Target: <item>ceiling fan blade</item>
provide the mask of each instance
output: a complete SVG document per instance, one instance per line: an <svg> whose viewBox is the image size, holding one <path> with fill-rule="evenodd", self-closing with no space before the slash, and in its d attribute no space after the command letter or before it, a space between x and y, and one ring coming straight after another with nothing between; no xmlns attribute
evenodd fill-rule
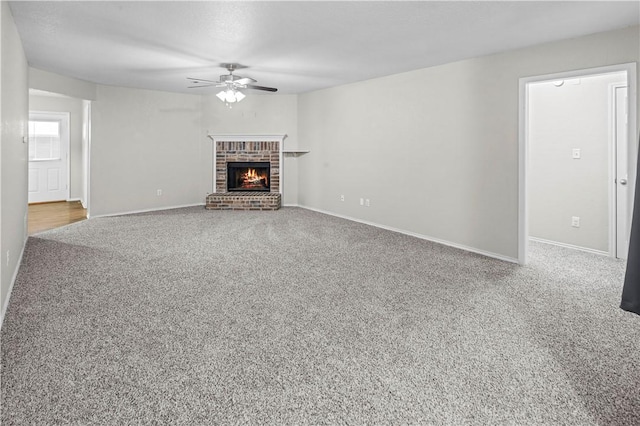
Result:
<svg viewBox="0 0 640 426"><path fill-rule="evenodd" d="M195 78L187 77L187 79L192 81L194 83L204 82L209 83L219 83L219 81L206 80L206 79Z"/></svg>
<svg viewBox="0 0 640 426"><path fill-rule="evenodd" d="M263 86L251 85L247 84L246 86L248 89L259 90L267 91L271 92L275 92L279 89L275 88L267 87Z"/></svg>
<svg viewBox="0 0 640 426"><path fill-rule="evenodd" d="M214 84L205 84L203 85L189 86L186 88L202 88L214 86Z"/></svg>
<svg viewBox="0 0 640 426"><path fill-rule="evenodd" d="M254 83L258 81L249 77L241 77L240 79L236 80L234 80L234 83L242 85L246 85L250 83Z"/></svg>

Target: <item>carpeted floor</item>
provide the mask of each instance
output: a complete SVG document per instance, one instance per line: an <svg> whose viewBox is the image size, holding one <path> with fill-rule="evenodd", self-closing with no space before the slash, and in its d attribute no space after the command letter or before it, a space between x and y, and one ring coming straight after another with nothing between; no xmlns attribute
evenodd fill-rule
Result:
<svg viewBox="0 0 640 426"><path fill-rule="evenodd" d="M275 212L228 212L189 208L155 213L89 220L30 237L2 330L2 424L441 424L632 425L640 419L640 318L619 309L624 261L533 243L531 266L522 267L376 228L296 208L285 208Z"/></svg>

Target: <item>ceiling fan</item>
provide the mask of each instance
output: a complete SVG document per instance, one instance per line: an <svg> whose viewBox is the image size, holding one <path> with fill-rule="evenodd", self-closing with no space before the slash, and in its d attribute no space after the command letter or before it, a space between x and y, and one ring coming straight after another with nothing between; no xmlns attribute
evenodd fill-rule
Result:
<svg viewBox="0 0 640 426"><path fill-rule="evenodd" d="M194 85L187 88L196 88L209 87L213 86L223 88L216 96L226 103L238 102L246 97L239 89L246 89L259 90L271 92L276 92L278 88L254 85L257 81L249 77L243 77L232 73L237 69L241 67L238 64L230 63L221 65L229 71L229 74L224 75L220 75L219 81L215 81L197 78L187 77Z"/></svg>

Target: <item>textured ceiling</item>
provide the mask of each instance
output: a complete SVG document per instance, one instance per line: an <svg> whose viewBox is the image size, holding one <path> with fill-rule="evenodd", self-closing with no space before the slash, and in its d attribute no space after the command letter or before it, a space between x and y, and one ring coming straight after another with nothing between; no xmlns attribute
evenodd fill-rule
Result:
<svg viewBox="0 0 640 426"><path fill-rule="evenodd" d="M188 2L180 1L98 2L39 2L27 1L9 3L31 67L103 84L190 93L209 93L214 89L187 89L187 77L214 79L225 72L220 63L236 62L248 67L236 73L257 79L259 85L278 87L280 93L299 93L436 65L565 38L574 37L638 24L640 20L640 5L639 1L535 2L433 2L429 1L329 2Z"/></svg>

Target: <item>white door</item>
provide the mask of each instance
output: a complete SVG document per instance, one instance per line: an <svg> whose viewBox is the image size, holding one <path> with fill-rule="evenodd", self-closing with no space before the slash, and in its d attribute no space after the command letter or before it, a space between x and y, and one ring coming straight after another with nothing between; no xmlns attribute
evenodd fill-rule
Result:
<svg viewBox="0 0 640 426"><path fill-rule="evenodd" d="M628 163L627 159L628 155L628 138L629 116L627 110L628 101L627 99L627 87L615 87L615 122L616 164L616 257L620 259L626 259L629 248L629 233L631 229L629 221L631 215L629 211L629 178Z"/></svg>
<svg viewBox="0 0 640 426"><path fill-rule="evenodd" d="M626 259L628 250L629 242L630 225L629 220L630 216L629 207L628 156L628 110L627 87L615 87L615 135L616 157L616 238L616 257L622 259Z"/></svg>
<svg viewBox="0 0 640 426"><path fill-rule="evenodd" d="M59 201L65 201L69 198L68 179L69 124L69 113L43 112L30 112L29 119L29 159L28 182L28 203Z"/></svg>

